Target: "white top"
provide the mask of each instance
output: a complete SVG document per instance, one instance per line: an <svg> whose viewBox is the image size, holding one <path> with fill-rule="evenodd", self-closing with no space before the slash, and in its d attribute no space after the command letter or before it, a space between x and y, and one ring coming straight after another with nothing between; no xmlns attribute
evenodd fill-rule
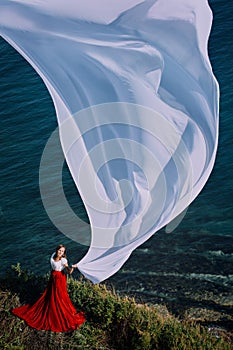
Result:
<svg viewBox="0 0 233 350"><path fill-rule="evenodd" d="M63 270L65 266L64 265L68 263L66 258L61 258L61 260L57 261L56 262L53 258L55 254L56 253L53 253L50 259L51 266L53 270L57 271L61 271Z"/></svg>

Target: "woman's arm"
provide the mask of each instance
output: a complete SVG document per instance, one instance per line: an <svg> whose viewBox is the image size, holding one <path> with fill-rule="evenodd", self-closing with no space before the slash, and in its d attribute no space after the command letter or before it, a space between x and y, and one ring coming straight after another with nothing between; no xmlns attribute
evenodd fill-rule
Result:
<svg viewBox="0 0 233 350"><path fill-rule="evenodd" d="M66 269L68 273L68 274L72 274L72 273L74 269L73 267L69 267L69 265L68 264L64 264L64 266Z"/></svg>

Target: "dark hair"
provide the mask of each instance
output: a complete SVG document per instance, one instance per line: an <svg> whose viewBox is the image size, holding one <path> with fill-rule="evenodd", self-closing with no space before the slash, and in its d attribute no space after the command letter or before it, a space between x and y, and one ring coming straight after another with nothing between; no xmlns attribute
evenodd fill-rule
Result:
<svg viewBox="0 0 233 350"><path fill-rule="evenodd" d="M57 253L60 248L65 248L65 250L63 256L65 258L67 258L66 253L66 248L63 244L59 244L56 248L56 252L54 258L58 257L57 256Z"/></svg>

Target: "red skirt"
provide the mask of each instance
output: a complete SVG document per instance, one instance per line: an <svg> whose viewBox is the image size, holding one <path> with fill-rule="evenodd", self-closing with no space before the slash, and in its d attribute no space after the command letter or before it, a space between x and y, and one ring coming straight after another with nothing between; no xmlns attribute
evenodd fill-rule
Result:
<svg viewBox="0 0 233 350"><path fill-rule="evenodd" d="M25 321L30 326L38 330L50 330L56 332L65 332L77 329L81 324L85 322L85 317L83 312L77 313L68 295L66 281L66 276L63 272L57 271L52 271L47 287L41 296L33 305L27 304L17 308L12 309L11 312Z"/></svg>

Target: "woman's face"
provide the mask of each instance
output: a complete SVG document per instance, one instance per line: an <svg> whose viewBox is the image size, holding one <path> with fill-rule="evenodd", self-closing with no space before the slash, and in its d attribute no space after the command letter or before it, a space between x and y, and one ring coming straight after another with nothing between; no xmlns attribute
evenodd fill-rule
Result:
<svg viewBox="0 0 233 350"><path fill-rule="evenodd" d="M59 258L63 257L63 256L65 252L65 248L63 247L62 247L57 251L57 255Z"/></svg>

